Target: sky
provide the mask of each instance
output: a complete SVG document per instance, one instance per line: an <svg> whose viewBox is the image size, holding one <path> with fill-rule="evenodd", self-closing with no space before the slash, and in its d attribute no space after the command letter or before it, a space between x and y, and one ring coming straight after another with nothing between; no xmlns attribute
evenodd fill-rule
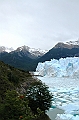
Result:
<svg viewBox="0 0 79 120"><path fill-rule="evenodd" d="M50 49L56 44L59 42L63 42L77 40L79 39L79 0L0 0L0 46L12 47L15 49L18 47L25 45L30 47L33 48L38 48L45 49L49 50Z"/></svg>

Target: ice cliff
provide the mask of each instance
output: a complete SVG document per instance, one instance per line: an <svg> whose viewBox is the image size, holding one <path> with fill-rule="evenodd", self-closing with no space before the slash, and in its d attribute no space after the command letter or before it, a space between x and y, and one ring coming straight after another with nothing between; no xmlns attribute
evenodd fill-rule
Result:
<svg viewBox="0 0 79 120"><path fill-rule="evenodd" d="M79 57L68 57L66 58L62 58L58 60L54 59L53 59L50 61L46 61L42 63L38 63L38 65L36 69L37 74L41 76L45 76L60 77L78 77L79 75Z"/></svg>

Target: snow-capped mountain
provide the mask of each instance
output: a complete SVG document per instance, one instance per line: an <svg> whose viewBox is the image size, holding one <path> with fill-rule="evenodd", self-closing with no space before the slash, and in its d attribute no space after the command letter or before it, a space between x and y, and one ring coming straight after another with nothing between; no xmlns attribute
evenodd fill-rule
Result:
<svg viewBox="0 0 79 120"><path fill-rule="evenodd" d="M75 41L71 41L63 43L64 42L60 42L55 45L54 48L66 48L70 49L75 48L79 48L79 40Z"/></svg>
<svg viewBox="0 0 79 120"><path fill-rule="evenodd" d="M6 63L18 68L19 68L30 71L35 71L36 67L39 62L50 61L52 59L57 59L69 57L79 57L79 40L77 41L73 41L72 43L72 41L64 43L59 43L54 46L56 47L54 47L48 51L46 50L37 49L28 47L29 46L25 46L25 45L21 47L19 47L15 50L12 49L13 50L11 51L11 49L7 49L5 47L1 47L0 52L0 60L5 62ZM8 52L10 51L12 52Z"/></svg>
<svg viewBox="0 0 79 120"><path fill-rule="evenodd" d="M79 47L79 39L76 41L72 41L66 42L66 44L71 45L78 45Z"/></svg>
<svg viewBox="0 0 79 120"><path fill-rule="evenodd" d="M44 55L47 51L48 50L44 50L32 48L29 47L24 45L25 46L19 47L16 49L16 52L24 52L24 53L28 52L32 55L30 56L39 57L40 57Z"/></svg>
<svg viewBox="0 0 79 120"><path fill-rule="evenodd" d="M14 51L18 51L17 52L22 51L25 52L23 51L27 51L31 53L31 55L38 56L36 57L41 56L42 56L47 52L49 52L47 50L43 50L39 48L38 49L32 48L29 47L24 45L24 46L19 47L15 50L11 47L11 48L6 47L4 46L0 46L0 53L3 52L9 52L7 53Z"/></svg>
<svg viewBox="0 0 79 120"><path fill-rule="evenodd" d="M11 53L14 54L12 53L17 52L19 56L23 56L19 53L23 53L26 57L26 55L31 58L36 59L34 58L38 58L44 55L47 51L48 50L44 50L32 48L29 47L24 45L25 46L18 47L15 51L12 47L10 48L4 46L0 46L0 53L7 52L7 53Z"/></svg>
<svg viewBox="0 0 79 120"><path fill-rule="evenodd" d="M40 50L42 49L37 49L31 48L27 46L21 46L23 47L18 47L17 49L12 51L8 53L8 51L6 51L5 47L1 47L0 58L0 60L8 64L17 68L22 69L29 71L34 71L36 67L37 63L36 60L45 54L46 51Z"/></svg>
<svg viewBox="0 0 79 120"><path fill-rule="evenodd" d="M8 53L14 50L12 47L10 48L2 46L0 46L0 53L4 52L8 52Z"/></svg>
<svg viewBox="0 0 79 120"><path fill-rule="evenodd" d="M30 48L29 51L31 54L38 56L42 56L47 52L49 51L47 50L43 50L39 48L40 49Z"/></svg>
<svg viewBox="0 0 79 120"><path fill-rule="evenodd" d="M75 57L73 56L78 57L79 57L79 44L78 46L79 40L77 41L75 41L71 42L71 41L66 43L60 42L58 43L51 49L45 54L40 58L39 58L38 62L41 62L48 61L54 58L55 59L57 59L69 57ZM72 43L74 44L69 44Z"/></svg>

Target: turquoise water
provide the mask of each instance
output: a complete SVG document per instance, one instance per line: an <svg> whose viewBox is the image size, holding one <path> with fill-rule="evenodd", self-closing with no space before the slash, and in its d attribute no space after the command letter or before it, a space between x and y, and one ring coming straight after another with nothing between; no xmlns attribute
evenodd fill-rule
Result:
<svg viewBox="0 0 79 120"><path fill-rule="evenodd" d="M57 115L57 114L61 114L65 112L64 111L58 108L53 108L55 109L49 109L51 110L47 111L47 114L51 120L57 120L55 119Z"/></svg>

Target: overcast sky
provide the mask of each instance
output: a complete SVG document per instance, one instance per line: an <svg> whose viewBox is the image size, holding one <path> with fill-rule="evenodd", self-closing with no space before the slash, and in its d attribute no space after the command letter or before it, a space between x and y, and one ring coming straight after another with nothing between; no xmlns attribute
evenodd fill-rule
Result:
<svg viewBox="0 0 79 120"><path fill-rule="evenodd" d="M17 48L17 47L25 45L33 48L50 49L57 43L60 42L64 42L72 40L77 40L79 37L79 0L0 0L0 46L4 45L2 46Z"/></svg>

